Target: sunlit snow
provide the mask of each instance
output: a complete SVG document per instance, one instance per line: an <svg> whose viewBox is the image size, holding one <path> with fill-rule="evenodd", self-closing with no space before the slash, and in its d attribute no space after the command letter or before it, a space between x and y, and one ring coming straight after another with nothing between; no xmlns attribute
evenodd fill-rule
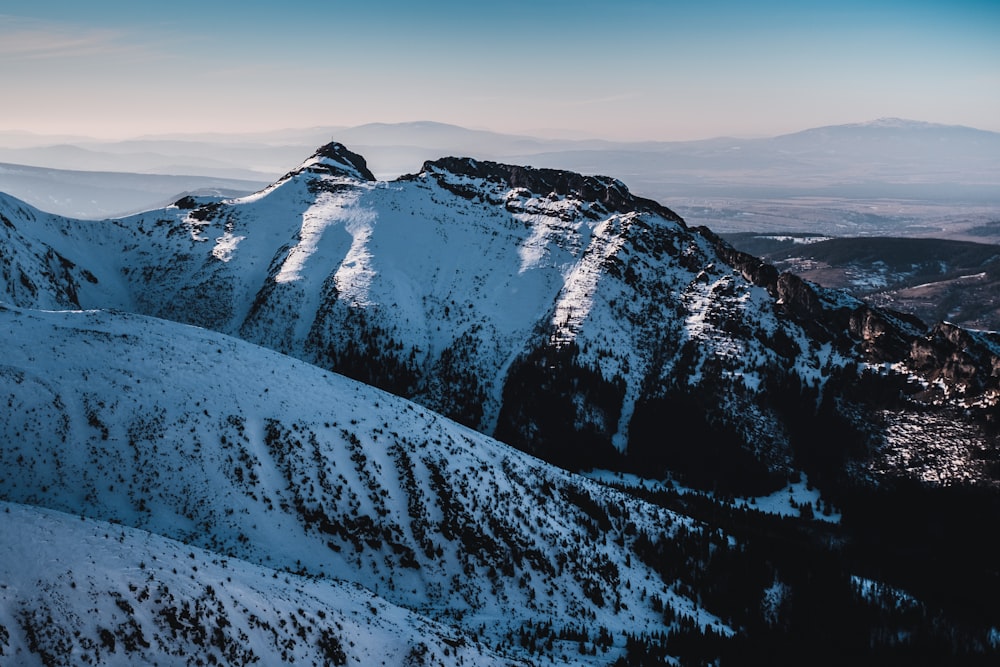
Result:
<svg viewBox="0 0 1000 667"><path fill-rule="evenodd" d="M582 324L587 319L593 305L593 298L598 282L602 276L602 265L610 257L615 255L624 244L624 235L608 232L622 223L616 216L601 222L594 230L590 244L580 259L568 274L555 306L552 324L555 330L554 337L557 344L571 341Z"/></svg>
<svg viewBox="0 0 1000 667"><path fill-rule="evenodd" d="M241 241L247 237L234 235L230 232L226 232L221 236L217 238L216 243L212 251L212 255L221 261L225 262L229 262Z"/></svg>

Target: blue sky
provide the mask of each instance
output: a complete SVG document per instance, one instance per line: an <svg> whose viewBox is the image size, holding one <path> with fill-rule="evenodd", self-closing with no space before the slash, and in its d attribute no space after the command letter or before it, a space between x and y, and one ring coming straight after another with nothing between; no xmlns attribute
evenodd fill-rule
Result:
<svg viewBox="0 0 1000 667"><path fill-rule="evenodd" d="M508 132L555 133L616 139L688 139L724 135L757 136L890 116L1000 130L1000 2L854 2L618 1L398 2L222 2L182 0L164 3L5 0L0 9L0 85L4 91L0 129L116 136L188 131L241 131L313 126L432 120Z"/></svg>

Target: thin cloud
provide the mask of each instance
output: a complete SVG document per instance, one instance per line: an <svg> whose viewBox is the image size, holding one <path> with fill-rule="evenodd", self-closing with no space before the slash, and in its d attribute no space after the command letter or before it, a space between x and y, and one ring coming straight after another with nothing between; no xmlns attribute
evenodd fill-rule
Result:
<svg viewBox="0 0 1000 667"><path fill-rule="evenodd" d="M605 96L589 97L576 97L572 96L547 100L546 103L555 107L577 107L613 104L633 101L642 97L642 92L624 92ZM510 96L502 95L475 95L467 98L470 102L481 103L489 103L510 102Z"/></svg>
<svg viewBox="0 0 1000 667"><path fill-rule="evenodd" d="M110 30L46 23L4 15L0 15L0 58L9 59L44 59L102 55L129 52L134 52L137 47L126 42L122 34Z"/></svg>
<svg viewBox="0 0 1000 667"><path fill-rule="evenodd" d="M567 104L572 105L585 106L611 104L626 102L640 98L641 94L637 92L622 93L590 98L583 98L575 100L568 100Z"/></svg>

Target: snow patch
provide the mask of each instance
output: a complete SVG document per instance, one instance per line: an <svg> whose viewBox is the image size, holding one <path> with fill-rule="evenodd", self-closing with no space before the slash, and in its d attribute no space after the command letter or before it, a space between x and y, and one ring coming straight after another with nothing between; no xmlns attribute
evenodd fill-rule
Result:
<svg viewBox="0 0 1000 667"><path fill-rule="evenodd" d="M590 313L594 302L593 298L597 285L603 274L602 265L611 257L617 254L624 243L624 236L613 231L619 222L617 215L601 222L595 229L591 243L567 277L556 304L551 324L555 330L554 336L556 344L564 344L573 340L577 332Z"/></svg>
<svg viewBox="0 0 1000 667"><path fill-rule="evenodd" d="M233 254L241 241L245 240L246 236L237 236L227 231L221 236L217 238L215 246L212 251L212 255L217 259L224 262L229 262L232 258Z"/></svg>

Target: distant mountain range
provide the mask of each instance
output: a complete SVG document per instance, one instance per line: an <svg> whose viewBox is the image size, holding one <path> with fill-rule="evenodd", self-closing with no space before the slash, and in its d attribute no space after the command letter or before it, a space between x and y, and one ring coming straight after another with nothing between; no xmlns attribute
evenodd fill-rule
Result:
<svg viewBox="0 0 1000 667"><path fill-rule="evenodd" d="M96 171L75 171L0 163L0 182L5 191L16 193L18 197L44 210L64 215L85 218L107 218L162 207L185 195L214 195L224 197L238 197L260 189L267 182L205 176L184 176Z"/></svg>
<svg viewBox="0 0 1000 667"><path fill-rule="evenodd" d="M425 159L455 155L567 170L588 174L613 174L642 196L676 203L688 218L727 232L727 202L799 198L902 200L1000 208L1000 134L969 128L886 118L870 123L826 127L765 139L722 138L687 142L614 142L595 140L560 140L502 134L430 122L364 125L351 128L328 127L244 135L178 135L114 142L0 133L0 162L53 169L198 176L270 182L288 170L317 145L336 139L365 154L378 178L390 178L417 171ZM0 189L51 212L90 217L104 217L107 206L88 211L62 209L58 179L51 179L47 198L0 175ZM161 204L152 196L144 206L135 207L131 201L118 207L120 214ZM881 220L885 226L902 227L909 220L888 215ZM802 228L795 230L831 233L829 229ZM802 227L822 221L802 220Z"/></svg>
<svg viewBox="0 0 1000 667"><path fill-rule="evenodd" d="M1000 516L1000 338L995 334L922 321L780 271L611 178L462 157L437 158L392 181L377 180L362 155L330 142L266 188L244 197L184 196L169 206L118 219L89 221L45 213L12 197L0 195L0 307L5 355L0 362L0 503L0 584L0 631L0 657L28 664L189 661L340 664L539 664L798 663L854 659L879 665L917 654L937 661L997 658L1000 589L989 528ZM767 515L775 497L798 517Z"/></svg>

